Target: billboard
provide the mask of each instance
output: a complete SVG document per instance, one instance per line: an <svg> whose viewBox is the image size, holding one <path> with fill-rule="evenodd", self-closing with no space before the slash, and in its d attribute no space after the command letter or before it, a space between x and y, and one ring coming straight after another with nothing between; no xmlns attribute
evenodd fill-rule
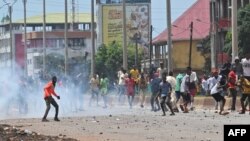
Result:
<svg viewBox="0 0 250 141"><path fill-rule="evenodd" d="M135 42L135 38L137 38L138 43L145 46L149 41L149 31L150 25L149 8L149 4L136 4L132 5L127 5L126 8L126 15L127 41L130 42ZM121 5L103 5L102 10L102 42L107 45L115 41L122 44L123 28L122 30L123 25L123 21L122 20L123 16L122 7Z"/></svg>
<svg viewBox="0 0 250 141"><path fill-rule="evenodd" d="M96 4L118 4L123 2L123 0L96 0ZM126 3L149 3L152 1L150 0L126 0Z"/></svg>

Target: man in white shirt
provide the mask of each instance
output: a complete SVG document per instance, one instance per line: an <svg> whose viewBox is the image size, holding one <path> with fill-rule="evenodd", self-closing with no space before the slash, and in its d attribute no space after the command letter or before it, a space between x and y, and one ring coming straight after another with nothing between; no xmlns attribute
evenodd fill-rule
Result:
<svg viewBox="0 0 250 141"><path fill-rule="evenodd" d="M220 115L224 115L228 114L228 112L224 112L224 108L226 100L222 94L221 93L223 92L223 88L226 87L227 83L226 82L226 78L224 75L220 80L220 81L215 84L212 88L210 93L214 99L217 103L221 102L220 105L220 109L219 113Z"/></svg>
<svg viewBox="0 0 250 141"><path fill-rule="evenodd" d="M194 101L194 96L196 95L197 91L197 87L196 87L198 79L196 73L197 72L192 71L192 68L191 67L187 67L187 71L186 75L189 75L189 83L188 81L190 96L190 101L191 99L190 103L191 101L190 105L190 107L191 105L190 110L193 110L194 109L193 105Z"/></svg>
<svg viewBox="0 0 250 141"><path fill-rule="evenodd" d="M210 93L211 93L212 88L221 80L222 76L218 74L218 70L214 69L216 70L213 70L212 75L208 80L208 84ZM218 104L219 104L216 100L215 106L215 110L218 110Z"/></svg>
<svg viewBox="0 0 250 141"><path fill-rule="evenodd" d="M208 93L209 88L208 90L208 88L209 84L208 86L208 81L206 80L208 80L206 75L204 75L201 83L202 89L202 95L206 96Z"/></svg>
<svg viewBox="0 0 250 141"><path fill-rule="evenodd" d="M119 103L122 104L124 102L125 98L125 74L126 72L123 68L122 66L121 68L118 72L118 85L119 91L118 96L119 94L118 99Z"/></svg>
<svg viewBox="0 0 250 141"><path fill-rule="evenodd" d="M176 86L176 80L174 76L173 78L173 73L174 72L170 71L168 76L166 78L169 83L170 83L172 88L173 88L171 94L171 101L173 108L174 111L178 112L178 109L176 104L176 100L175 89L174 89Z"/></svg>
<svg viewBox="0 0 250 141"><path fill-rule="evenodd" d="M245 59L244 57L241 61L243 72L244 79L245 77L249 82L250 80L250 52L249 52L245 54ZM246 100L245 106L246 108L248 104L249 104Z"/></svg>
<svg viewBox="0 0 250 141"><path fill-rule="evenodd" d="M163 61L162 63L161 61L160 66L161 67L157 68L157 73L159 74L159 78L162 79L162 75L165 71Z"/></svg>
<svg viewBox="0 0 250 141"><path fill-rule="evenodd" d="M243 69L243 74L244 78L248 79L250 82L250 52L248 53L246 53L245 58L242 59L241 62Z"/></svg>

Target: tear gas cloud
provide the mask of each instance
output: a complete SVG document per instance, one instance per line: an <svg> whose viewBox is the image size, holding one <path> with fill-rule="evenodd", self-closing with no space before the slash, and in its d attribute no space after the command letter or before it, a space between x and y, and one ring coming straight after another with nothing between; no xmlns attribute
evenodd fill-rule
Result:
<svg viewBox="0 0 250 141"><path fill-rule="evenodd" d="M51 75L45 80L38 77L30 77L24 76L22 72L18 72L19 69L15 69L14 73L9 69L1 69L0 72L0 119L15 118L42 118L46 108L46 105L44 99L44 93L43 88L51 79ZM84 110L84 111L80 113L85 113L85 111L88 110L89 100L88 88L89 86L89 77L88 73L79 73L69 77L66 79L60 76L56 75L58 79L55 90L55 92L62 98L58 101L55 96L54 98L57 102L59 106L59 117L66 116L64 117L78 115L74 113ZM93 115L107 114L109 113L101 108L98 110L90 110L87 112ZM54 117L55 112L52 104L48 117ZM102 104L102 99L99 94L99 103ZM96 106L96 102L93 100L92 106ZM115 94L115 92L112 93Z"/></svg>

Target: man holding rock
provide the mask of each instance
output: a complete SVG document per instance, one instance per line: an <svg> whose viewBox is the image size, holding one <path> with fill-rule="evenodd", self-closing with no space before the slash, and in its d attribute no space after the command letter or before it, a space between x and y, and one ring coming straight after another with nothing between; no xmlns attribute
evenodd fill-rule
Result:
<svg viewBox="0 0 250 141"><path fill-rule="evenodd" d="M48 122L48 120L46 119L50 109L50 104L52 104L55 108L56 111L54 119L56 121L61 121L58 119L58 115L59 107L57 103L53 98L52 95L56 96L58 100L59 98L60 100L60 96L57 95L54 90L56 85L57 79L56 75L55 77L54 75L52 78L52 81L48 82L44 88L44 99L46 103L46 107L47 107L44 115L42 119L43 122Z"/></svg>

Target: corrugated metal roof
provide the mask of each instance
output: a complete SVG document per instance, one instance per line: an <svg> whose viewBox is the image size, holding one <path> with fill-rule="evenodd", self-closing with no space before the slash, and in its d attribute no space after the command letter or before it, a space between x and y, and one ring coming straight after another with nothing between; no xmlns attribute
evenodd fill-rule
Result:
<svg viewBox="0 0 250 141"><path fill-rule="evenodd" d="M46 14L46 23L49 24L55 24L64 23L65 21L65 17L64 13L48 13L50 14ZM75 22L78 23L91 23L91 14L89 13L77 13L75 16ZM43 23L43 15L39 15L35 16L27 17L27 21L26 19L27 24L39 24ZM21 24L25 21L22 19L12 22L18 24ZM68 14L68 21L70 24L71 20L71 14Z"/></svg>
<svg viewBox="0 0 250 141"><path fill-rule="evenodd" d="M210 5L209 0L198 0L178 18L172 23L172 39L173 41L184 40L189 40L190 38L190 25L193 20L193 40L202 39L208 36L209 35L211 23L210 22ZM166 29L153 39L153 44L166 44L168 38L167 33L168 35L167 27Z"/></svg>

